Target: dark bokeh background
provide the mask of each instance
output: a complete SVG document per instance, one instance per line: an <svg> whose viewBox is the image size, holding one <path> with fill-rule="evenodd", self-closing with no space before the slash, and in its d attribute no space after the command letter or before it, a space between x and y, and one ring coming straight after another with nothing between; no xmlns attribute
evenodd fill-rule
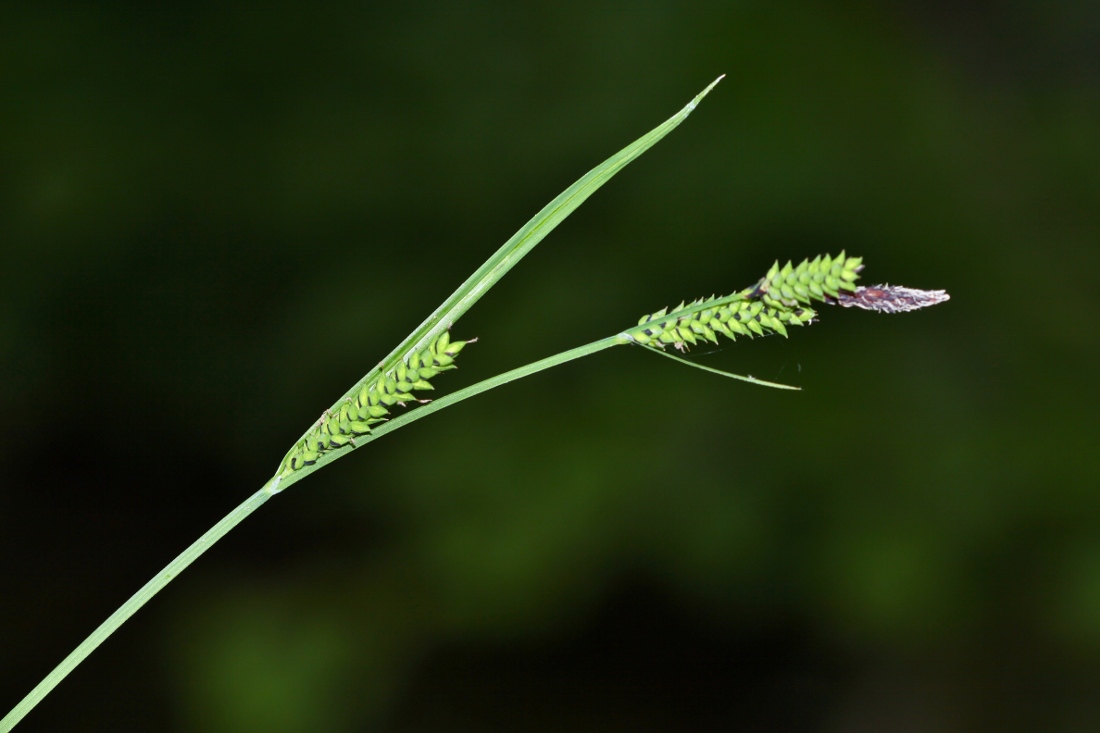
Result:
<svg viewBox="0 0 1100 733"><path fill-rule="evenodd" d="M1097 379L1100 249L1100 11L1095 3L1020 0L958 7L955 2L568 3L528 10L509 2L413 6L348 3L258 9L235 3L10 4L0 18L0 708L8 709L131 592L268 477L291 441L541 206L592 166L672 114L721 72L729 75L689 120L586 203L469 313L455 333L482 339L437 386L449 390L614 332L653 308L753 283L773 261L844 249L867 258L866 279L950 290L950 304L897 317L828 309L813 328L698 356L708 366L802 384L801 394L749 387L625 348L557 368L416 423L297 485L250 518L95 653L18 730L297 731L1090 731L1100 729L1100 385Z"/></svg>

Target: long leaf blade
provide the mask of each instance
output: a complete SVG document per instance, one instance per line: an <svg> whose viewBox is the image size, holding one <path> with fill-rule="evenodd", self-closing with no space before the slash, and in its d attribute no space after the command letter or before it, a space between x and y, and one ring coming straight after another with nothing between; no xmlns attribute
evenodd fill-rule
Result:
<svg viewBox="0 0 1100 733"><path fill-rule="evenodd" d="M440 334L451 326L521 259L601 186L669 133L688 117L698 104L725 75L711 83L680 111L588 172L544 207L522 227L382 361L338 399L330 409L337 409L349 397L357 393L362 385L378 375L394 369L407 355L425 348ZM281 490L331 461L348 453L354 446L330 453L314 464L304 467L282 481Z"/></svg>

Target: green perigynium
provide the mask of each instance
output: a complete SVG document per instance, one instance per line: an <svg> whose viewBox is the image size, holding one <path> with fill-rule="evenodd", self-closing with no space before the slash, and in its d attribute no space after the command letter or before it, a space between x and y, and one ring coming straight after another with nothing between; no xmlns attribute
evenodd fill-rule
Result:
<svg viewBox="0 0 1100 733"><path fill-rule="evenodd" d="M393 369L363 383L354 397L347 397L336 411L327 411L312 429L287 453L276 475L286 477L305 466L314 464L325 453L350 445L355 447L355 437L371 433L370 426L386 420L390 408L396 405L402 407L411 402L426 402L415 397L412 392L434 390L430 380L440 372L455 368L454 359L469 341L450 341L449 331L444 331L426 349L409 354Z"/></svg>

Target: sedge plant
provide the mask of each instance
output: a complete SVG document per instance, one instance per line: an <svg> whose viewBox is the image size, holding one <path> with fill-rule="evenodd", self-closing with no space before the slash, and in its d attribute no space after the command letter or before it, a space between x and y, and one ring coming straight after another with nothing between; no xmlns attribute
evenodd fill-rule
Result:
<svg viewBox="0 0 1100 733"><path fill-rule="evenodd" d="M926 291L888 285L865 287L857 285L863 259L841 253L781 266L777 263L757 282L731 295L699 299L644 315L636 323L608 337L504 373L432 401L421 397L435 388L434 378L455 367L455 360L472 341L453 340L449 331L466 311L566 217L613 176L678 126L723 77L719 77L672 117L592 169L538 212L390 353L321 415L292 446L267 482L160 571L100 625L0 721L0 733L11 731L50 691L135 612L236 525L270 499L318 469L415 420L493 388L549 368L614 346L634 345L708 371L763 386L786 389L794 387L716 370L684 360L683 354L696 343L777 334L788 337L789 329L816 321L815 304L834 304L890 313L917 309L949 299L945 291Z"/></svg>

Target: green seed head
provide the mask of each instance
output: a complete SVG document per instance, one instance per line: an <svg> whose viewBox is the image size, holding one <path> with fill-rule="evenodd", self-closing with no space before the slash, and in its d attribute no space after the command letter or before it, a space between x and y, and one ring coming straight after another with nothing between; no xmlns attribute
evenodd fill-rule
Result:
<svg viewBox="0 0 1100 733"><path fill-rule="evenodd" d="M809 325L816 317L816 312L808 306L813 302L837 302L842 293L855 293L863 258L849 257L843 251L835 257L823 255L796 265L789 261L782 267L777 260L761 280L751 287L732 295L684 303L671 310L664 309L642 317L636 326L625 333L639 343L663 347L669 343L681 351L705 339L717 343L718 333L735 340L737 336L753 336L777 333L786 337L790 326Z"/></svg>
<svg viewBox="0 0 1100 733"><path fill-rule="evenodd" d="M383 421L394 405L416 403L414 391L435 389L429 381L440 372L454 368L454 359L471 341L451 341L446 330L426 348L409 354L392 369L363 382L353 398L349 398L325 414L284 458L279 474L283 477L314 463L325 453L355 445L353 437L370 434L371 425Z"/></svg>

